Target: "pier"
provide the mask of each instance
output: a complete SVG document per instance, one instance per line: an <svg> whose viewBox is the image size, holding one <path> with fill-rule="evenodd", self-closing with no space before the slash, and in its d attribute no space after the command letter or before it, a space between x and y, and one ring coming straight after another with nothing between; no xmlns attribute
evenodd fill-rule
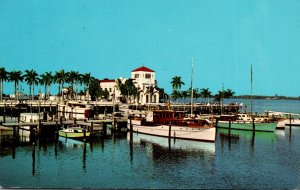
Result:
<svg viewBox="0 0 300 190"><path fill-rule="evenodd" d="M69 126L74 126L72 127L78 126L82 127L91 133L92 136L106 135L107 124L112 124L113 120L109 119L103 120L81 120L77 121L76 119L72 120L64 120L66 121L61 120L51 121L44 121L24 123L2 123L2 126L0 128L1 141L8 140L16 142L21 139L26 140L24 141L34 142L36 138L57 137L58 131L62 128ZM24 133L27 135L20 135Z"/></svg>

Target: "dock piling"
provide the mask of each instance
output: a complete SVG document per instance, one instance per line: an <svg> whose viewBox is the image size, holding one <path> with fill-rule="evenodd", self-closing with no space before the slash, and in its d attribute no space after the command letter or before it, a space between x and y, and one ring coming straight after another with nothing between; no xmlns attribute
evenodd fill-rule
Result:
<svg viewBox="0 0 300 190"><path fill-rule="evenodd" d="M171 121L169 124L169 138L171 138Z"/></svg>
<svg viewBox="0 0 300 190"><path fill-rule="evenodd" d="M255 124L254 120L255 120L252 114L252 130L255 131Z"/></svg>

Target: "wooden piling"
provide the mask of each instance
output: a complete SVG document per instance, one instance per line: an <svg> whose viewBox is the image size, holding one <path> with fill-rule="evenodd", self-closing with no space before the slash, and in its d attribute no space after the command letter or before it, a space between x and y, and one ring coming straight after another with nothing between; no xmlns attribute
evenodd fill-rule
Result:
<svg viewBox="0 0 300 190"><path fill-rule="evenodd" d="M91 135L93 135L93 127L94 123L92 122L91 121L90 134Z"/></svg>
<svg viewBox="0 0 300 190"><path fill-rule="evenodd" d="M83 131L84 135L84 142L86 139L86 129L84 127Z"/></svg>
<svg viewBox="0 0 300 190"><path fill-rule="evenodd" d="M4 103L3 117L3 122L6 123L6 103Z"/></svg>
<svg viewBox="0 0 300 190"><path fill-rule="evenodd" d="M292 125L291 121L292 122L291 114L289 114L289 124L290 128Z"/></svg>
<svg viewBox="0 0 300 190"><path fill-rule="evenodd" d="M133 131L133 127L131 117L130 119L130 130L131 134Z"/></svg>
<svg viewBox="0 0 300 190"><path fill-rule="evenodd" d="M17 139L16 126L13 126L13 140L15 143Z"/></svg>
<svg viewBox="0 0 300 190"><path fill-rule="evenodd" d="M252 114L252 130L255 131L255 124L254 120L255 120Z"/></svg>
<svg viewBox="0 0 300 190"><path fill-rule="evenodd" d="M171 121L169 124L169 138L171 138Z"/></svg>
<svg viewBox="0 0 300 190"><path fill-rule="evenodd" d="M59 130L58 125L58 121L56 121L55 128L55 139L56 137L58 140L59 136L58 128Z"/></svg>

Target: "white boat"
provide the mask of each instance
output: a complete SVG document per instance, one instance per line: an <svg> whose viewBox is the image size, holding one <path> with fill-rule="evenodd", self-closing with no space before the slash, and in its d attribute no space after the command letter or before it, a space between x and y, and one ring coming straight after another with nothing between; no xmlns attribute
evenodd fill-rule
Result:
<svg viewBox="0 0 300 190"><path fill-rule="evenodd" d="M284 128L286 126L292 125L293 126L300 126L300 119L296 119L292 118L293 119L285 119L279 122L278 126L280 126Z"/></svg>
<svg viewBox="0 0 300 190"><path fill-rule="evenodd" d="M26 141L26 142L30 140L30 128L29 123L36 123L37 126L40 118L41 119L43 118L43 114L41 113L20 113L20 123L22 123L19 128L19 132L20 140L22 141ZM28 123L28 125L25 124Z"/></svg>
<svg viewBox="0 0 300 190"><path fill-rule="evenodd" d="M93 105L89 104L85 101L67 101L66 104L59 104L58 107L59 116L61 116L64 118L74 119L75 118L78 120L82 120L90 118L93 118L93 109L94 109Z"/></svg>
<svg viewBox="0 0 300 190"><path fill-rule="evenodd" d="M85 129L81 127L70 127L65 129L59 130L59 136L67 138L80 139L88 138L90 136L90 132Z"/></svg>
<svg viewBox="0 0 300 190"><path fill-rule="evenodd" d="M130 125L131 123L133 132L156 136L171 138L190 140L198 141L215 142L216 130L214 126L203 124L201 120L187 120L179 119L182 112L171 111L167 110L156 110L152 111L149 111L146 118L133 118L129 119L127 127L130 131ZM169 130L171 121L171 130Z"/></svg>
<svg viewBox="0 0 300 190"><path fill-rule="evenodd" d="M175 111L170 110L170 105L166 96L168 110L159 110L149 111L146 116L146 118L133 118L128 124L129 131L132 126L132 130L139 133L150 135L170 138L177 139L191 140L196 141L215 142L216 132L216 128L207 120L199 118L187 118L185 112ZM193 115L193 58L192 60L192 64L191 87L191 115Z"/></svg>

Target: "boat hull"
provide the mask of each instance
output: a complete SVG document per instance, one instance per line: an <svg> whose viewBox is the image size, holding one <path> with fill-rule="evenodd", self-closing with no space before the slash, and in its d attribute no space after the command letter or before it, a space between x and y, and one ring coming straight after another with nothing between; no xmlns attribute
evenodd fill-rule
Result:
<svg viewBox="0 0 300 190"><path fill-rule="evenodd" d="M276 135L274 131L274 133L262 131L254 131L256 132L245 130L239 130L231 129L219 128L218 130L218 134L221 136L233 136L240 137L248 139L254 139L252 138L268 141L275 141L277 137L277 132Z"/></svg>
<svg viewBox="0 0 300 190"><path fill-rule="evenodd" d="M71 132L59 131L59 136L67 138L80 139L86 138L90 136L90 132L86 132L84 136L84 133L82 132L78 132L74 133L76 132Z"/></svg>
<svg viewBox="0 0 300 190"><path fill-rule="evenodd" d="M230 123L227 121L220 121L217 123L217 127L222 128L241 130L247 130L252 131L253 129L253 123L251 122L235 122L235 121ZM277 122L268 122L264 123L255 123L255 131L261 131L270 132L274 132L277 126Z"/></svg>
<svg viewBox="0 0 300 190"><path fill-rule="evenodd" d="M199 141L210 142L215 142L216 131L216 127L195 128L189 127L171 126L171 129L170 138ZM150 126L136 125L132 124L132 128L133 132L150 135L156 136L165 137L169 138L169 126L165 125ZM130 126L128 123L128 128L130 131Z"/></svg>

